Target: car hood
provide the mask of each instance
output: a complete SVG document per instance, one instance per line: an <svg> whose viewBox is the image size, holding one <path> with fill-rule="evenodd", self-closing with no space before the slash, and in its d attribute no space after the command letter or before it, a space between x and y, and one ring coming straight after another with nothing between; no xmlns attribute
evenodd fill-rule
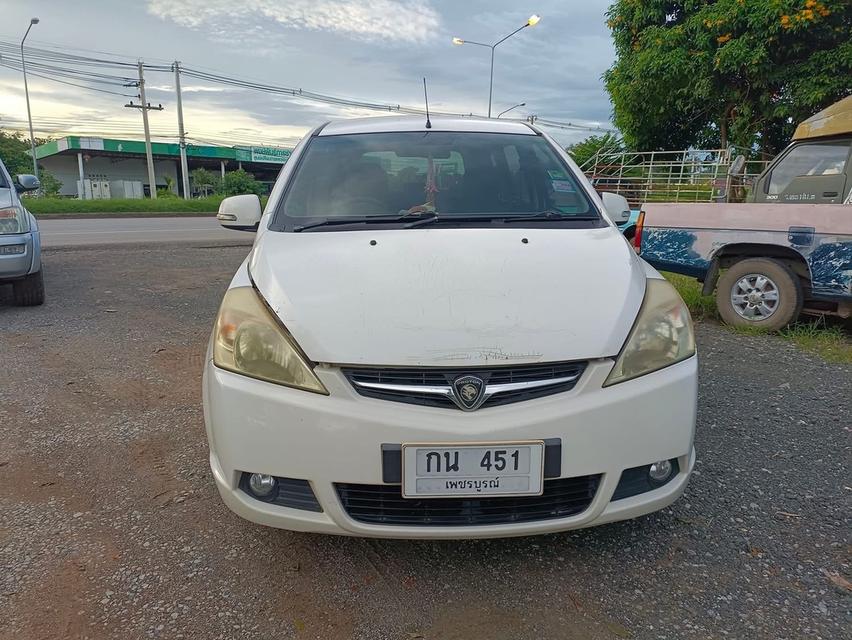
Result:
<svg viewBox="0 0 852 640"><path fill-rule="evenodd" d="M619 352L634 321L644 295L646 273L640 261L614 227L598 229L424 229L299 233L265 232L257 240L248 263L256 287L305 352L314 362L401 366L465 366L564 361L613 356Z"/></svg>

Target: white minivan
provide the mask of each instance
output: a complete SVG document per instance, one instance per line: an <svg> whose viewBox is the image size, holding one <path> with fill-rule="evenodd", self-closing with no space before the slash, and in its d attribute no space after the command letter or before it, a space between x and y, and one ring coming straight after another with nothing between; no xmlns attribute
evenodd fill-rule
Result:
<svg viewBox="0 0 852 640"><path fill-rule="evenodd" d="M606 213L604 204L570 158L551 138L531 125L498 120L391 117L340 121L318 127L300 142L280 174L263 213L256 195L224 199L217 217L225 227L258 231L253 247L225 292L210 342L202 385L212 472L223 500L235 513L256 523L300 531L397 538L452 538L518 536L585 527L638 516L666 507L683 493L694 465L697 359L690 314L672 286L635 254Z"/></svg>

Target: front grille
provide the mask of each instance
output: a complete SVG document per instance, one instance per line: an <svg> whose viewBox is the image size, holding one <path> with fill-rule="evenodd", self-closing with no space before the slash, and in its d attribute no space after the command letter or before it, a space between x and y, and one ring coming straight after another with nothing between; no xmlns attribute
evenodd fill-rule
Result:
<svg viewBox="0 0 852 640"><path fill-rule="evenodd" d="M496 525L539 521L567 517L583 512L593 500L599 485L600 475L565 478L545 481L543 494L538 496L475 498L437 498L407 499L402 497L400 485L335 484L342 506L349 516L359 522L377 525L428 526L455 526Z"/></svg>
<svg viewBox="0 0 852 640"><path fill-rule="evenodd" d="M343 373L361 396L427 406L458 408L450 398L418 391L416 387L439 387L451 385L453 380L463 375L475 375L482 379L487 387L495 385L543 381L561 378L574 378L570 381L541 387L509 391L493 395L484 402L482 407L493 407L542 397L570 390L576 385L586 367L586 362L555 363L485 368L476 367L472 368L344 368ZM357 383L370 383L404 385L412 388L403 391L365 388Z"/></svg>

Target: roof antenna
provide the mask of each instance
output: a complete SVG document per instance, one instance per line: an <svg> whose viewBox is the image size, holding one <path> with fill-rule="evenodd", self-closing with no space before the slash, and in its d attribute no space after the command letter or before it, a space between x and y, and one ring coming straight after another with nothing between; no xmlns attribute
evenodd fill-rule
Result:
<svg viewBox="0 0 852 640"><path fill-rule="evenodd" d="M431 129L432 126L429 115L428 96L425 76L423 79L424 93L426 108L426 125L425 125L427 129Z"/></svg>

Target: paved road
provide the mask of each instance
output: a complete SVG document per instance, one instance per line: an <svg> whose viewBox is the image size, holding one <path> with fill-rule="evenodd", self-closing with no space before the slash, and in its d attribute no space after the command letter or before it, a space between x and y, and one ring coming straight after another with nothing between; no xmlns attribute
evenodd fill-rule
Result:
<svg viewBox="0 0 852 640"><path fill-rule="evenodd" d="M336 538L267 529L239 519L224 507L211 481L201 409L200 376L204 349L223 290L248 247L122 246L50 252L46 259L47 304L36 308L13 308L0 301L0 613L0 640L77 638L160 639L487 640L849 639L850 526L849 434L852 427L852 368L826 363L777 338L742 335L711 324L699 325L700 377L696 472L683 498L664 511L633 521L563 534L506 540L425 542Z"/></svg>
<svg viewBox="0 0 852 640"><path fill-rule="evenodd" d="M48 247L95 245L130 243L187 242L192 241L200 242L223 241L238 244L250 244L253 237L250 233L229 230L222 228L214 217L151 217L143 218L62 219L58 220L44 219L39 220L43 246Z"/></svg>

